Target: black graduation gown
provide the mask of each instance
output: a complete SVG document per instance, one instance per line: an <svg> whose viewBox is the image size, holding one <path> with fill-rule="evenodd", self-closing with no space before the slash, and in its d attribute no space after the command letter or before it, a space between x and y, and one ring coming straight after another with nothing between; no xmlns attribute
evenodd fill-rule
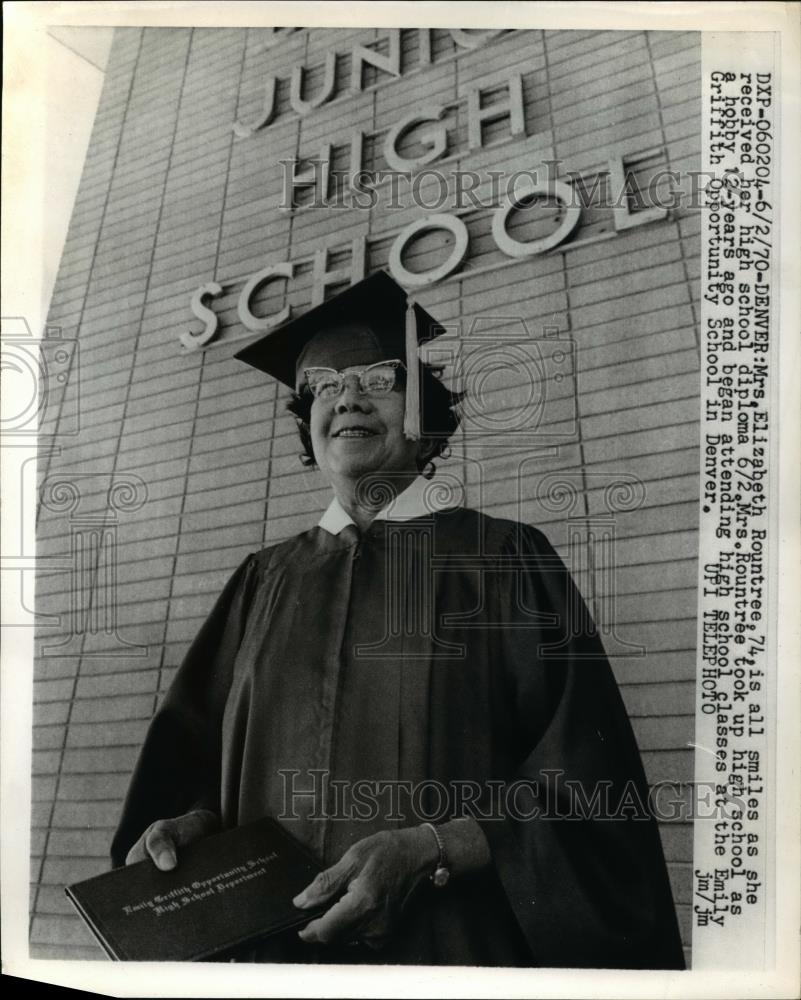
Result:
<svg viewBox="0 0 801 1000"><path fill-rule="evenodd" d="M248 557L233 575L192 645L148 731L111 851L116 866L150 822L203 806L219 814L226 828L271 814L329 865L353 842L377 830L447 818L472 812L492 847L492 867L452 881L443 891L427 885L413 897L390 945L381 952L345 947L309 947L288 934L249 954L255 960L622 968L683 968L683 957L657 826L645 810L647 787L634 737L606 656L569 572L538 530L464 509L453 509L407 522L376 521L360 538L349 530L335 536L319 527ZM374 808L353 812L353 782L374 792ZM388 805L386 790L396 789L395 801Z"/></svg>

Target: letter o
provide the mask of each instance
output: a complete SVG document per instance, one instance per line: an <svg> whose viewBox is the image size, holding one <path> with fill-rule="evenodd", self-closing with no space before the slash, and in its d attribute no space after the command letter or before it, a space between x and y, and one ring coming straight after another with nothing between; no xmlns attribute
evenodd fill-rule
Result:
<svg viewBox="0 0 801 1000"><path fill-rule="evenodd" d="M561 181L549 181L545 183L529 183L523 186L521 191L513 193L507 205L500 207L493 216L492 229L493 238L499 249L508 256L514 258L522 258L542 253L557 245L567 238L579 222L581 211L580 205L574 204L574 193L571 186ZM509 214L518 207L523 199L538 194L553 195L566 206L565 217L551 235L524 244L510 237L506 230L506 225Z"/></svg>
<svg viewBox="0 0 801 1000"><path fill-rule="evenodd" d="M433 779L426 779L415 784L412 790L411 807L414 815L423 821L432 821L441 818L447 811L447 794L440 782ZM431 812L426 812L423 807L423 800L427 791L436 791L437 805Z"/></svg>
<svg viewBox="0 0 801 1000"><path fill-rule="evenodd" d="M459 267L467 253L469 237L466 225L457 217L443 213L439 213L417 220L409 225L398 235L391 248L389 259L389 268L392 275L398 283L406 287L423 287L434 283L446 277ZM443 229L448 231L454 236L455 244L447 260L435 269L422 273L411 272L402 264L402 254L409 242L421 233L437 229Z"/></svg>

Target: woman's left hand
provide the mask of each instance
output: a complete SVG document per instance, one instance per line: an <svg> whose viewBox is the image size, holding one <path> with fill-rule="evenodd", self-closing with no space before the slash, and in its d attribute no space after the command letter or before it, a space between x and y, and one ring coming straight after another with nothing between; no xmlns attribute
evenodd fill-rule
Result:
<svg viewBox="0 0 801 1000"><path fill-rule="evenodd" d="M359 841L350 848L336 864L320 873L293 901L299 908L311 908L325 903L344 893L322 916L309 923L298 935L307 943L329 944L335 942L360 941L374 948L380 948L386 943L406 902L414 890L434 869L439 855L437 843L431 831L423 826L377 833Z"/></svg>

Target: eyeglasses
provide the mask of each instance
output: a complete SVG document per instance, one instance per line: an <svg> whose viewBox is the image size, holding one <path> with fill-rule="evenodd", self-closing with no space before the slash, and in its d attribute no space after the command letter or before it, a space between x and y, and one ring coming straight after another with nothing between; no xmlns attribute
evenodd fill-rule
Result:
<svg viewBox="0 0 801 1000"><path fill-rule="evenodd" d="M404 363L397 358L373 364L362 369L350 368L340 371L325 367L316 367L305 369L304 373L308 387L315 399L333 399L339 396L343 389L347 376L357 376L360 393L376 396L385 396L392 392L397 383L397 370L401 368L405 369Z"/></svg>

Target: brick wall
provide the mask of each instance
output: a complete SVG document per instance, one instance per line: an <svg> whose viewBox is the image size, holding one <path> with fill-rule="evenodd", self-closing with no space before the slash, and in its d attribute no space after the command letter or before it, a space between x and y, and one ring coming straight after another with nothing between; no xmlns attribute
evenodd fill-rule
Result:
<svg viewBox="0 0 801 1000"><path fill-rule="evenodd" d="M262 30L118 29L49 314L49 323L79 343L69 382L52 384L41 437L59 450L41 449L38 548L37 611L54 617L39 631L35 679L31 952L34 957L98 958L101 954L66 902L63 885L102 872L129 775L149 719L216 594L246 553L311 526L329 499L323 478L299 464L295 430L272 383L231 359L246 332L236 320L237 289L216 302L223 333L210 350L183 353L177 336L200 328L188 309L192 292L208 279L250 276L272 261L300 261L285 300L300 310L311 300L311 255L320 247L343 248L353 236L369 236L367 271L386 266L392 240L420 211L279 210L279 160L363 131L365 163L381 167L385 131L420 104L453 104L449 125L450 165L495 170L554 158L587 175L603 171L608 146L649 154L635 167L645 179L660 168L699 169L700 39L696 34L568 31L508 33L474 50L459 48L446 30L431 30L431 65L421 65L419 32L402 32L402 79L366 67L362 94L347 95L350 47L383 37L376 31L295 31L273 47ZM681 208L654 222L616 233L610 209L589 207L572 239L550 252L512 262L491 241L489 211L465 214L472 247L463 269L419 296L437 317L468 330L477 316L523 316L531 331L576 344L575 365L556 389L543 426L557 434L557 452L482 450L466 434L441 472L461 474L467 504L541 525L570 563L599 623L616 627L606 644L641 746L650 782L692 780L698 474L698 214ZM526 136L510 137L508 120L485 126L483 148L468 153L464 90L518 72L522 75ZM691 828L674 821L661 827L685 942L689 946ZM295 64L308 66L307 93L320 86L325 53L334 49L340 96L301 119L288 106L286 82ZM615 583L609 579L610 555L597 544L614 476L645 484L635 501L615 508ZM246 139L234 138L232 122L253 120L261 106L267 72L280 77L275 122ZM408 265L423 269L442 257L442 235L421 238ZM542 487L552 473L575 489L575 506L560 508ZM272 312L284 303L284 285L276 282L257 297L254 312ZM543 224L521 214L508 228L520 240L534 238ZM510 406L509 388L496 387L489 409ZM629 657L627 643L646 647L647 656Z"/></svg>

